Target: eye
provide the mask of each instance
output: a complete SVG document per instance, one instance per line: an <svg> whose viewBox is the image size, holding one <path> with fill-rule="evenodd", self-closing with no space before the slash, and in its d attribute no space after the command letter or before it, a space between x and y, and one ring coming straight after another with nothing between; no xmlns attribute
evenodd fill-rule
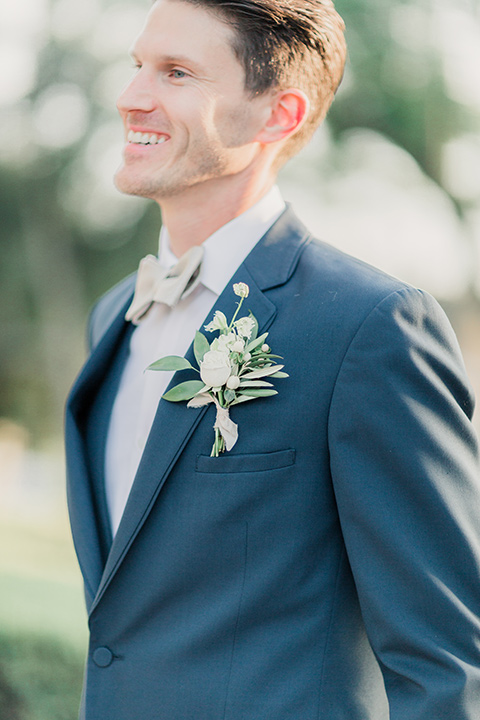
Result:
<svg viewBox="0 0 480 720"><path fill-rule="evenodd" d="M178 69L173 69L170 74L175 79L181 80L187 77L187 73L182 70Z"/></svg>

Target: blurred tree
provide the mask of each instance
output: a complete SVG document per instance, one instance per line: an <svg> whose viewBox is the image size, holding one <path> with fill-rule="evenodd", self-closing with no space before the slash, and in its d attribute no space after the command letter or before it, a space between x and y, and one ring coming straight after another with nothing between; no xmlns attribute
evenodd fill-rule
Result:
<svg viewBox="0 0 480 720"><path fill-rule="evenodd" d="M0 664L0 706L2 710L2 714L3 720L23 720L22 715L22 709L25 707L23 701L11 686L5 675L5 674Z"/></svg>
<svg viewBox="0 0 480 720"><path fill-rule="evenodd" d="M76 720L81 692L84 659L68 646L48 637L37 637L0 634L0 707L2 720Z"/></svg>
<svg viewBox="0 0 480 720"><path fill-rule="evenodd" d="M441 38L438 33L438 13L442 11L442 3L431 0L400 0L387 2L380 0L337 0L336 5L347 23L347 37L351 61L349 66L345 93L341 92L329 116L329 121L337 136L347 129L365 127L381 133L409 152L429 176L441 186L445 186L441 160L443 145L454 136L478 126L478 115L472 113L462 104L452 99L446 86ZM472 22L479 12L478 3L466 1L458 9L471 14ZM463 38L452 35L450 43L461 43Z"/></svg>
<svg viewBox="0 0 480 720"><path fill-rule="evenodd" d="M60 39L52 32L38 52L37 80L30 93L15 106L8 108L0 125L8 137L7 146L0 154L0 203L2 222L0 226L0 301L4 309L0 339L0 414L27 424L36 440L60 430L65 395L84 354L83 330L87 311L94 298L136 267L138 255L154 250L158 229L158 214L153 205L131 204L115 197L112 180L105 188L98 181L94 161L88 159L89 143L93 137L101 141L101 132L115 116L114 102L106 109L98 83L103 71L117 59L96 57L89 48L87 35L68 42ZM114 136L108 138L110 144L121 144L122 131L119 122ZM69 4L61 0L52 4L50 19L52 26L56 8ZM75 12L76 3L70 3L70 12ZM108 171L110 178L114 165Z"/></svg>

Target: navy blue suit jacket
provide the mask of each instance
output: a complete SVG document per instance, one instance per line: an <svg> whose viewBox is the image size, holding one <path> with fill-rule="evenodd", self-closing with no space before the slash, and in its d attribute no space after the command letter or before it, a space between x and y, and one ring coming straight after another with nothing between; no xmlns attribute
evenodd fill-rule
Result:
<svg viewBox="0 0 480 720"><path fill-rule="evenodd" d="M99 302L90 323L93 351L70 395L67 411L68 498L75 544L84 577L91 635L82 714L88 720L478 720L480 713L480 494L477 446L471 423L473 403L456 339L439 305L427 295L315 240L288 209L240 266L231 282L247 282L251 292L244 306L252 310L274 351L282 355L290 377L277 383L279 395L234 407L230 413L240 429L235 449L219 458L209 458L215 412L213 405L196 410L162 400L117 534L112 544L105 502L104 457L108 419L128 349L131 327L122 319L134 289L131 277ZM229 283L214 307L232 316L236 299ZM191 377L185 370L172 383Z"/></svg>

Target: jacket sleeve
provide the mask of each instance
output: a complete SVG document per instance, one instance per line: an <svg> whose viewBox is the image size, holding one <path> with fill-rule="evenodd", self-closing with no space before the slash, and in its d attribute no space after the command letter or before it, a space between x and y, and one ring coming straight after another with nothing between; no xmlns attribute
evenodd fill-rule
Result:
<svg viewBox="0 0 480 720"><path fill-rule="evenodd" d="M368 635L381 668L390 705L390 720L477 720L480 716L480 479L477 442L472 424L473 402L456 338L442 310L430 296L407 287L383 300L362 323L344 358L332 399L329 428L332 474L344 538Z"/></svg>

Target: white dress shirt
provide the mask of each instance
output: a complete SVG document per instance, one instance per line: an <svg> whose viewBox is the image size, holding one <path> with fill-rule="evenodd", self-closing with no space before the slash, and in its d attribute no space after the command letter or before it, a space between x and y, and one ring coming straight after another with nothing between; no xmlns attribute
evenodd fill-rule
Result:
<svg viewBox="0 0 480 720"><path fill-rule="evenodd" d="M106 495L113 535L117 531L156 412L159 401L174 373L145 371L152 362L167 355L184 356L195 335L231 277L255 245L286 208L277 186L274 186L259 202L212 234L204 243L204 257L200 272L200 282L194 291L172 308L156 302L134 331L130 341L130 350L113 407L107 436L105 466ZM159 245L159 260L164 267L172 267L178 260L169 247L168 229L162 227Z"/></svg>

